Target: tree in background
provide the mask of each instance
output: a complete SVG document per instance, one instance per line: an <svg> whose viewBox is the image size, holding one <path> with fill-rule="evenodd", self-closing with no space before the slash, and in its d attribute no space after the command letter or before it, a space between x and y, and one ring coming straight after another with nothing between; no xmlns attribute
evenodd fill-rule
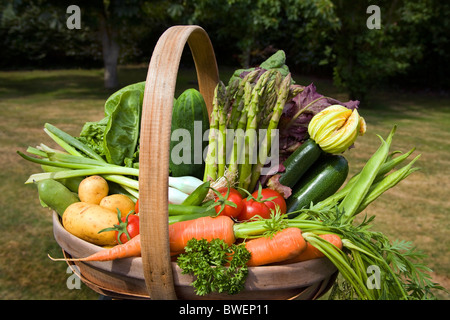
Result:
<svg viewBox="0 0 450 320"><path fill-rule="evenodd" d="M137 48L135 43L142 39L149 31L153 30L153 26L149 22L155 22L155 14L164 14L157 18L160 21L164 21L165 14L167 10L165 1L119 0L83 0L78 2L79 7L83 9L85 21L89 22L92 29L96 30L102 47L102 55L104 67L104 85L106 89L114 89L119 87L119 81L117 73L117 68L120 56L124 52L129 55L133 55L133 50ZM57 1L58 5L61 6L61 2Z"/></svg>
<svg viewBox="0 0 450 320"><path fill-rule="evenodd" d="M417 58L413 60L405 71L392 78L396 82L406 83L408 87L417 88L423 88L437 90L448 90L450 87L450 79L448 75L450 71L450 38L448 34L450 29L450 3L445 1L432 0L406 1L401 9L403 23L399 25L400 41L415 45L419 51Z"/></svg>
<svg viewBox="0 0 450 320"><path fill-rule="evenodd" d="M448 34L450 19L450 4L436 0L383 0L375 1L315 0L185 0L172 2L173 15L183 18L185 23L196 23L206 26L221 45L235 46L239 55L241 66L246 67L266 58L278 48L286 51L289 66L299 71L312 73L324 70L331 72L335 85L349 93L351 99L366 100L369 92L378 86L386 85L391 81L401 81L405 84L412 81L408 75L415 74L416 85L427 85L434 88L439 87L439 83L448 83L448 69L446 61L450 58ZM375 3L380 10L380 29L369 28L367 22L372 13L367 11L368 7Z"/></svg>
<svg viewBox="0 0 450 320"><path fill-rule="evenodd" d="M171 2L169 13L174 21L184 24L198 24L204 27L221 47L234 48L239 62L243 68L264 60L277 49L282 49L286 51L294 64L304 62L320 52L323 47L323 42L340 24L333 11L333 4L328 0L180 0Z"/></svg>
<svg viewBox="0 0 450 320"><path fill-rule="evenodd" d="M119 86L117 67L119 60L135 63L141 52L139 47L153 46L151 42L153 31L158 36L161 29L166 28L167 7L168 1L114 0L79 0L75 2L81 10L81 29L69 30L66 25L66 20L69 15L65 12L72 1L49 0L37 0L24 2L20 0L0 0L0 37L4 43L1 51L0 68L36 68L76 66L81 67L99 66L104 65L104 88L113 90Z"/></svg>
<svg viewBox="0 0 450 320"><path fill-rule="evenodd" d="M176 24L198 24L205 28L213 42L218 60L223 64L246 66L259 64L279 48L285 51L290 69L302 73L332 75L336 85L350 94L351 98L363 100L371 90L390 81L414 86L448 87L449 40L447 35L450 22L450 4L436 0L382 0L376 1L312 0L80 0L75 2L81 9L81 30L68 30L65 25L66 9L73 2L57 0L0 0L0 36L3 46L0 52L0 68L31 67L40 68L74 66L78 67L105 66L105 88L118 87L117 64L147 62L159 37L165 29ZM381 29L369 29L366 24L368 18L367 7L375 3L380 9Z"/></svg>
<svg viewBox="0 0 450 320"><path fill-rule="evenodd" d="M381 12L381 29L370 29L366 26L366 22L370 15L366 13L367 8L373 1L355 1L334 0L335 12L342 25L333 36L334 41L327 46L328 58L322 62L333 66L334 84L350 93L350 98L364 100L371 89L401 74L405 74L419 64L434 65L435 69L437 61L431 62L427 60L432 56L443 58L449 56L448 51L443 49L448 45L447 35L449 22L448 17L449 5L440 3L436 0L401 1L397 0L380 0L376 2ZM438 70L426 70L430 74ZM446 12L447 18L442 20Z"/></svg>
<svg viewBox="0 0 450 320"><path fill-rule="evenodd" d="M95 38L93 31L89 23L84 24L82 29L73 32L67 28L65 19L67 6L55 6L52 2L40 0L23 2L18 0L0 0L0 37L2 44L0 67L5 68L43 68L50 64L54 67L59 67L72 63L88 66L97 66L101 59L101 50Z"/></svg>

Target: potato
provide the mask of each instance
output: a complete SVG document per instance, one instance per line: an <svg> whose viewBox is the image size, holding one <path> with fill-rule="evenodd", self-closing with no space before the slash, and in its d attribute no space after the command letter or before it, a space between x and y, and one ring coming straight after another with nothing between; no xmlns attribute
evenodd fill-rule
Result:
<svg viewBox="0 0 450 320"><path fill-rule="evenodd" d="M69 206L64 212L62 219L63 226L67 231L76 236L91 243L102 246L107 245L115 245L116 243L115 231L110 231L99 233L98 232L103 229L112 227L118 223L117 213L111 210L104 208L99 205L83 202L78 202Z"/></svg>
<svg viewBox="0 0 450 320"><path fill-rule="evenodd" d="M117 209L119 209L121 214L121 217L125 217L130 211L134 211L135 207L135 203L127 196L122 194L113 194L103 198L100 203L100 206L111 210L117 213Z"/></svg>
<svg viewBox="0 0 450 320"><path fill-rule="evenodd" d="M79 186L78 194L80 201L94 204L98 205L103 198L107 196L109 191L109 187L107 181L103 177L96 175L90 176L82 180Z"/></svg>

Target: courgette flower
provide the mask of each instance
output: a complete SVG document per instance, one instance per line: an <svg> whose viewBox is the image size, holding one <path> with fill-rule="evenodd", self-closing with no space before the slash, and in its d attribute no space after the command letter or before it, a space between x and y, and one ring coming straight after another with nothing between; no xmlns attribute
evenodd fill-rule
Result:
<svg viewBox="0 0 450 320"><path fill-rule="evenodd" d="M343 152L353 145L358 135L363 135L366 130L366 124L364 118L360 116L356 109L352 110L340 105L331 105L314 116L311 120L308 126L308 132L310 136L321 148L324 152L332 154L339 154Z"/></svg>

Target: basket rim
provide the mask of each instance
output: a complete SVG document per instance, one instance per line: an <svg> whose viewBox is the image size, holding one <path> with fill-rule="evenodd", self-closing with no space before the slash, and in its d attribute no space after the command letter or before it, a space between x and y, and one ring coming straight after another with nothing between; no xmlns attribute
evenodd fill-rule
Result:
<svg viewBox="0 0 450 320"><path fill-rule="evenodd" d="M245 285L245 290L262 290L300 288L310 286L331 276L337 271L336 267L326 257L290 264L280 265L271 265L252 267L248 268L249 272ZM100 246L96 245L81 239L72 234L65 229L58 214L53 211L53 232L56 241L61 248L70 255L75 258L80 258L104 249ZM125 258L112 261L104 261L82 262L100 270L145 281L143 266L141 257L135 257L131 258ZM182 271L175 261L171 262L174 278L174 286L189 287L194 279L193 275L182 274ZM279 281L283 279L286 281Z"/></svg>

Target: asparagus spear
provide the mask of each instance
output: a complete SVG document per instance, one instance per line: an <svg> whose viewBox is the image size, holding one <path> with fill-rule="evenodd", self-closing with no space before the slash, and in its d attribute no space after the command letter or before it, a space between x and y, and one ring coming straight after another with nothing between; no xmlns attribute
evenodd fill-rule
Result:
<svg viewBox="0 0 450 320"><path fill-rule="evenodd" d="M215 181L217 177L217 160L216 162L217 154L217 137L219 126L219 115L217 99L219 84L215 89L215 96L213 102L213 109L211 113L209 135L209 141L207 155L205 160L205 164L204 181Z"/></svg>
<svg viewBox="0 0 450 320"><path fill-rule="evenodd" d="M237 79L234 81L225 88L225 110L227 114L231 112L233 108L236 103L236 101L239 97L239 95L240 81ZM227 119L227 125L229 121L229 120L228 116Z"/></svg>
<svg viewBox="0 0 450 320"><path fill-rule="evenodd" d="M252 163L255 162L255 153L254 151L258 141L256 131L258 128L258 124L259 120L258 117L260 110L259 106L261 97L266 87L265 87L270 77L274 73L267 71L261 75L252 92L252 96L247 115L247 123L244 142L244 160L240 167L239 174L239 187L247 190L251 181L251 173Z"/></svg>
<svg viewBox="0 0 450 320"><path fill-rule="evenodd" d="M235 99L232 106L231 114L229 118L228 128L235 130L237 127L241 117L242 111L244 110L245 104L246 84L251 83L255 80L259 72L258 70L254 70L246 75L239 83L237 89L235 96Z"/></svg>
<svg viewBox="0 0 450 320"><path fill-rule="evenodd" d="M218 126L219 124L217 139L217 155L218 153L217 162L217 179L223 176L225 171L226 155L226 130L227 108L226 106L227 102L226 88L221 81L217 86L216 103L218 110Z"/></svg>
<svg viewBox="0 0 450 320"><path fill-rule="evenodd" d="M245 82L245 86L243 98L241 102L242 106L243 104L242 111L240 114L239 120L236 124L234 132L234 138L228 168L231 177L238 177L238 169L241 157L242 149L242 143L244 138L245 130L247 122L247 116L248 110L251 100L253 88L252 84L249 82ZM231 181L232 183L235 181Z"/></svg>
<svg viewBox="0 0 450 320"><path fill-rule="evenodd" d="M272 137L273 131L277 129L280 118L289 94L289 89L291 81L291 74L289 73L284 79L281 84L278 90L277 95L278 96L276 104L273 111L272 117L269 124L267 129L266 134L261 145L261 148L258 159L258 162L253 166L251 174L251 179L248 188L249 192L250 191L254 190L261 174L262 167L264 166L271 148L272 144Z"/></svg>
<svg viewBox="0 0 450 320"><path fill-rule="evenodd" d="M259 115L259 120L258 127L261 129L266 129L268 125L272 115L274 107L276 103L278 94L278 89L280 85L282 80L282 76L280 72L274 71L275 75L269 82L265 91L264 96L262 100L263 105Z"/></svg>

